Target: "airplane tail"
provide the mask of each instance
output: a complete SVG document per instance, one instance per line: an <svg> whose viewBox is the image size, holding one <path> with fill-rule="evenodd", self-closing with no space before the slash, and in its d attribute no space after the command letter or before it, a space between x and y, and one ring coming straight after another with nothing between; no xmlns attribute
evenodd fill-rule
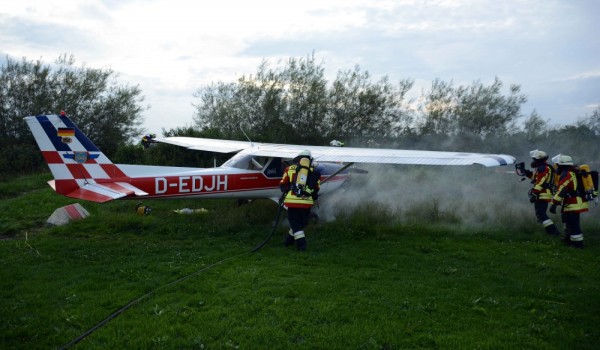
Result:
<svg viewBox="0 0 600 350"><path fill-rule="evenodd" d="M62 115L51 115L29 116L25 119L54 177L49 183L57 193L68 197L98 202L104 202L120 198L132 196L143 196L148 194L129 183L130 179L119 167L111 162L76 126L67 116Z"/></svg>

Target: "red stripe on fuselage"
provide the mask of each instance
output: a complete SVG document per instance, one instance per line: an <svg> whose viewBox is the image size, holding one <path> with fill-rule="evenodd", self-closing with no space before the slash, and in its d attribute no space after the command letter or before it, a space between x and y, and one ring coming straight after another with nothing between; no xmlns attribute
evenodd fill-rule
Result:
<svg viewBox="0 0 600 350"><path fill-rule="evenodd" d="M149 177L131 178L128 183L150 194L144 198L159 197L179 197L200 196L236 193L241 193L254 191L279 189L280 178L267 178L261 173L247 173L245 174L203 174L179 176ZM345 180L348 175L336 175L327 182L336 182ZM323 175L322 180L328 177Z"/></svg>
<svg viewBox="0 0 600 350"><path fill-rule="evenodd" d="M162 197L171 196L184 196L234 192L277 188L279 183L279 179L272 179L266 178L262 173L249 173L245 174L202 174L179 176L131 178L130 184L146 192L151 196L158 196Z"/></svg>

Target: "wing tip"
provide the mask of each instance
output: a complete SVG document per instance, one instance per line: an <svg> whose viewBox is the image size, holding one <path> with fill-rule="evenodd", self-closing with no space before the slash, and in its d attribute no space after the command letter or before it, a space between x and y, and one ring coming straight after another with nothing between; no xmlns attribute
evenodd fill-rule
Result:
<svg viewBox="0 0 600 350"><path fill-rule="evenodd" d="M516 158L512 156L504 154L488 154L490 155L485 155L481 161L477 162L475 162L483 165L487 167L498 166L505 166L510 164L514 164Z"/></svg>

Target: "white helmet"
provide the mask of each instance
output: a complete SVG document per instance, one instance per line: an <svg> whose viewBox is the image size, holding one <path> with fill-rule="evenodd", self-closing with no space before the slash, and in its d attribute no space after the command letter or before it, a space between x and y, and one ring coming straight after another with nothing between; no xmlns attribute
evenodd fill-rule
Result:
<svg viewBox="0 0 600 350"><path fill-rule="evenodd" d="M303 150L298 154L297 158L312 158L312 156L310 150Z"/></svg>
<svg viewBox="0 0 600 350"><path fill-rule="evenodd" d="M552 162L553 162L558 165L568 165L573 166L573 161L571 156L559 154L552 158Z"/></svg>
<svg viewBox="0 0 600 350"><path fill-rule="evenodd" d="M547 154L543 151L537 150L538 149L529 152L531 158L539 160L548 158Z"/></svg>

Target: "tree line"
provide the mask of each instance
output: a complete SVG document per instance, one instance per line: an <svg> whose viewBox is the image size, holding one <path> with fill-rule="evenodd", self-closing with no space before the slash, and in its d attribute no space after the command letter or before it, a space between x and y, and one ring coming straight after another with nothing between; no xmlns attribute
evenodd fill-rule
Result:
<svg viewBox="0 0 600 350"><path fill-rule="evenodd" d="M536 148L573 155L577 159L600 162L600 148L592 146L600 139L600 107L590 115L582 117L573 125L552 126L534 110L528 115L523 114L522 107L528 100L517 83L506 87L497 76L489 86L477 80L470 85L457 85L452 81L434 80L429 89L422 90L417 97L409 97L414 84L413 79L403 79L394 83L386 76L376 80L358 66L348 70L341 70L330 84L325 77L323 65L312 55L303 58L290 58L275 65L263 60L254 75L243 75L234 82L217 82L199 88L195 93L195 130L215 132L225 138L244 139L243 130L257 141L322 145L327 145L333 138L354 146L377 146L381 147L476 152L508 153L518 157Z"/></svg>
<svg viewBox="0 0 600 350"><path fill-rule="evenodd" d="M142 92L138 86L123 85L112 69L99 69L75 65L74 56L61 55L53 64L45 64L40 60L30 61L25 58L17 60L8 57L0 69L0 173L23 173L41 170L41 156L33 137L23 118L30 115L57 114L64 110L74 117L76 124L102 149L109 154L114 154L119 147L141 132L142 112L147 108L142 105L143 99Z"/></svg>
<svg viewBox="0 0 600 350"><path fill-rule="evenodd" d="M416 97L409 97L415 81L407 78L394 83L386 76L376 80L359 66L339 71L331 83L326 79L324 65L311 55L304 58L291 58L274 63L264 60L253 75L244 75L233 82L214 82L198 88L194 94L194 126L163 130L164 136L193 136L246 140L245 133L254 141L322 145L326 145L333 139L344 141L347 145L505 153L520 156L535 148L560 151L588 161L598 161L600 157L596 145L600 137L600 108L571 125L552 126L535 111L526 116L521 109L527 98L518 85L505 86L497 77L489 86L478 80L466 86L436 79ZM0 174L17 174L38 171L46 169L31 133L23 120L24 116L67 111L78 125L106 154L117 162L193 166L213 166L213 156L162 144L145 151L138 143L143 131L144 96L138 85L122 84L112 69L100 69L76 65L73 56L61 55L52 65L37 61L7 59L0 69Z"/></svg>

